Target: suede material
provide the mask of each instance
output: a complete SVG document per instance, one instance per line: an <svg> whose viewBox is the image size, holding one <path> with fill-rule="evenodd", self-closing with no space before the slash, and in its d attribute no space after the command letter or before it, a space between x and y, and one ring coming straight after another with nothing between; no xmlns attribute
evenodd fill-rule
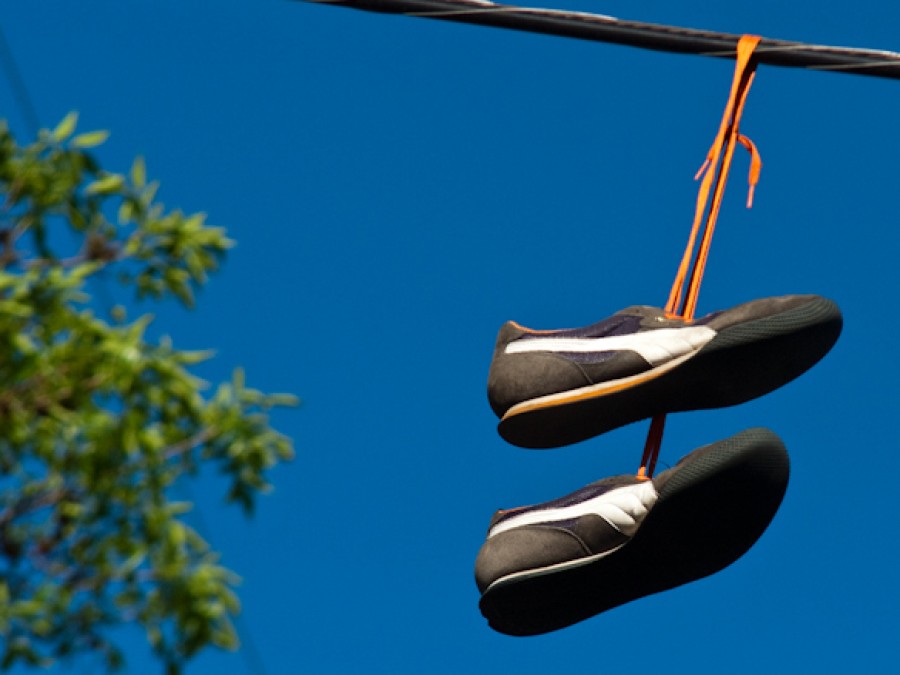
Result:
<svg viewBox="0 0 900 675"><path fill-rule="evenodd" d="M599 363L591 363L579 364L592 384L614 380L637 374L648 370L651 366L645 359L635 352L625 351L616 353L613 357Z"/></svg>
<svg viewBox="0 0 900 675"><path fill-rule="evenodd" d="M640 332L664 328L680 328L690 324L683 319L675 317L667 317L663 309L650 306L631 306L616 313L621 314L641 317Z"/></svg>
<svg viewBox="0 0 900 675"><path fill-rule="evenodd" d="M492 582L509 575L536 570L561 563L572 562L612 550L631 539L594 513L569 520L539 525L527 525L503 532L486 540L476 560L476 580L482 594ZM736 462L739 458L741 449L746 446L771 446L782 450L772 462L774 468L770 470L765 461L757 461L759 473L766 476L766 470L777 476L783 475L786 454L780 439L767 429L753 428L727 439L697 449L683 457L675 466L653 477L654 488L663 496L667 484L678 475L680 479L671 485L677 490L684 490L684 486L696 486L695 474L703 477L708 470L707 456L717 456L720 465L723 450L732 453ZM618 487L637 483L640 479L629 474L604 478L587 487ZM491 522L491 526L512 512L533 510L543 505L539 505L497 512Z"/></svg>
<svg viewBox="0 0 900 675"><path fill-rule="evenodd" d="M480 550L475 562L475 577L479 589L483 593L489 585L498 579L510 574L583 558L591 553L576 535L568 531L548 526L523 526L500 534L487 540Z"/></svg>
<svg viewBox="0 0 900 675"><path fill-rule="evenodd" d="M578 364L562 355L536 352L513 354L506 354L505 349L508 344L526 335L544 332L527 329L511 321L504 324L498 333L488 377L488 397L490 405L497 416L501 417L513 406L520 402L546 395L568 391L602 382L630 376L647 370L651 367L639 354L632 352L621 352L599 363ZM646 306L634 306L616 313L642 317L640 331L669 327L681 327L686 323L678 319L667 319L661 309Z"/></svg>
<svg viewBox="0 0 900 675"><path fill-rule="evenodd" d="M519 636L536 635L558 630L634 600L689 583L726 568L747 552L765 531L781 503L789 477L789 459L781 441L766 429L751 429L693 452L652 482L662 488L657 502L634 536L622 546L613 548L607 555L563 565L519 568L525 573L498 579L483 595L478 605L492 628L506 634Z"/></svg>
<svg viewBox="0 0 900 675"><path fill-rule="evenodd" d="M494 354L495 357L504 350L507 344L525 335L528 331L514 322L508 321L501 327L496 340Z"/></svg>
<svg viewBox="0 0 900 675"><path fill-rule="evenodd" d="M527 525L503 532L486 541L476 559L476 580L482 594L492 582L509 575L536 570L558 564L576 561L615 549L631 540L597 514L587 514L574 519L538 525ZM767 447L772 449L769 453L756 459L752 467L760 485L769 485L763 479L769 478L776 483L786 482L787 456L781 440L767 429L753 428L729 438L697 449L683 457L675 466L658 474L651 480L662 497L656 506L665 501L665 493L671 500L678 492L686 494L695 490L708 489L710 476L723 475L730 463L739 466L745 448ZM590 485L617 487L637 483L640 479L630 474L605 478ZM708 555L706 547L692 546L689 552L703 558ZM491 524L509 512L497 513ZM542 505L522 508L529 511ZM642 537L640 528L635 538ZM685 522L692 522L692 518L684 518ZM682 551L682 559L688 553ZM671 481L670 490L665 488Z"/></svg>
<svg viewBox="0 0 900 675"><path fill-rule="evenodd" d="M554 354L536 352L508 355L502 353L494 359L489 370L488 383L488 397L491 406L497 416L501 418L510 407L520 402L548 394L566 391L590 385L591 381L580 365Z"/></svg>
<svg viewBox="0 0 900 675"><path fill-rule="evenodd" d="M524 336L533 334L552 335L557 331L531 331L511 321L501 328L496 343L488 379L488 399L497 417L502 417L513 405L544 396L559 393L635 375L650 369L651 365L635 352L621 351L595 363L581 362L562 353L534 352L505 354L506 345ZM786 295L746 302L728 310L704 316L692 322L667 317L662 309L648 306L632 306L622 310L616 314L641 317L639 332L704 324L718 333L728 328L788 312L818 299L816 295Z"/></svg>
<svg viewBox="0 0 900 675"><path fill-rule="evenodd" d="M600 382L622 378L642 372L650 368L650 364L635 352L621 352L602 362L580 364L568 359L564 355L538 352L505 354L507 344L527 333L519 325L509 321L501 329L498 335L488 377L488 400L497 417L502 417L510 407L523 401L550 394L568 391Z"/></svg>
<svg viewBox="0 0 900 675"><path fill-rule="evenodd" d="M589 484L592 487L602 487L609 486L610 489L632 485L642 482L643 479L639 478L635 475L631 474L623 474L614 476L602 478Z"/></svg>
<svg viewBox="0 0 900 675"><path fill-rule="evenodd" d="M498 510L493 514L487 530L488 533L500 522L508 517L514 516L524 512L549 508L564 503L575 503L592 495L579 496L585 493L591 488L605 488L609 490L639 483L643 480L632 474L624 474L600 479L570 493L565 497L534 504Z"/></svg>
<svg viewBox="0 0 900 675"><path fill-rule="evenodd" d="M763 318L791 310L819 297L820 296L808 295L789 295L758 299L740 304L730 309L701 317L688 321L675 317L667 317L663 309L650 306L636 305L621 310L615 314L642 317L640 332L663 328L677 328L697 324L707 325L715 330L720 331L730 326L749 321Z"/></svg>
<svg viewBox="0 0 900 675"><path fill-rule="evenodd" d="M592 555L612 549L628 541L630 537L624 534L610 524L600 516L590 514L579 518L571 524L570 529L586 546Z"/></svg>
<svg viewBox="0 0 900 675"><path fill-rule="evenodd" d="M570 520L538 525L527 525L506 531L486 540L476 560L476 580L482 592L491 583L507 575L577 560L611 550L626 542L629 538L598 515L588 514ZM593 486L608 486L612 488L633 484L640 481L634 476L625 475L606 478L591 484ZM497 511L491 520L489 531L505 517L516 512L540 508L543 504L533 506Z"/></svg>

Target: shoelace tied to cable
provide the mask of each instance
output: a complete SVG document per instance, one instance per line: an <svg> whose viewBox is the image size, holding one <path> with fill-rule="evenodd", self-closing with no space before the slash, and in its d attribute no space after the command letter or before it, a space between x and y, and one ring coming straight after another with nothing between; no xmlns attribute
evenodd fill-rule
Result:
<svg viewBox="0 0 900 675"><path fill-rule="evenodd" d="M740 133L739 126L749 91L755 76L756 64L753 54L760 41L759 36L743 35L738 43L735 70L730 93L718 132L703 164L695 177L700 182L694 219L687 245L673 283L665 309L666 315L689 322L693 320L700 288L735 149L738 143L743 145L751 154L747 208L752 207L754 191L759 179L762 164L758 150L752 141ZM639 478L652 479L661 446L666 417L663 412L652 419L638 473Z"/></svg>

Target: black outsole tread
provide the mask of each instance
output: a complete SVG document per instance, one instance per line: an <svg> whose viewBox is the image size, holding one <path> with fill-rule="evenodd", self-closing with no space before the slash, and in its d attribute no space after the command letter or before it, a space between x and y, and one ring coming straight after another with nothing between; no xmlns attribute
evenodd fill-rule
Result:
<svg viewBox="0 0 900 675"><path fill-rule="evenodd" d="M490 586L481 599L481 611L495 630L512 635L534 635L557 630L630 601L685 584L721 570L740 558L760 537L773 518L784 496L789 476L789 461L783 444L772 432L764 429L752 429L693 453L685 463L677 465L661 488L659 500L633 539L620 549L589 564L502 579Z"/></svg>

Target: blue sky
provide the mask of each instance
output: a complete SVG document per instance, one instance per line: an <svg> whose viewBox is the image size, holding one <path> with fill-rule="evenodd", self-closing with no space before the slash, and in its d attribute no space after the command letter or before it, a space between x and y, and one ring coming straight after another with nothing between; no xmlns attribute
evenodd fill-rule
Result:
<svg viewBox="0 0 900 675"><path fill-rule="evenodd" d="M207 653L188 673L536 673L663 667L670 673L867 672L893 664L900 592L894 519L897 511L898 314L893 308L900 247L895 156L900 144L900 82L761 66L741 127L759 146L765 166L753 210L744 210L746 156L737 156L700 298L700 314L773 294L818 293L836 300L846 315L844 333L832 353L808 374L765 398L732 409L671 415L660 461L662 469L695 448L753 426L768 426L785 439L794 471L784 505L762 540L734 566L705 580L635 602L555 634L520 640L492 633L478 612L472 566L493 510L554 498L603 476L635 470L647 426L642 422L570 448L524 451L501 441L484 390L496 330L509 318L539 329L585 325L632 304L664 304L691 222L696 186L692 179L715 133L731 78L733 63L277 0L182 1L35 0L7 5L0 20L44 126L52 126L71 108L81 111L81 129L105 128L113 134L98 156L109 169L124 170L142 153L167 205L205 211L239 243L192 311L145 306L180 347L218 350L201 375L218 382L242 364L253 387L298 393L304 405L277 415L277 426L296 440L297 459L272 473L276 489L249 523L221 504L222 486L211 476L195 487L206 534L243 579L243 618L263 666L239 654ZM569 7L627 18L830 44L899 49L900 6L892 0L746 3L572 0ZM136 632L125 631L131 674L159 673ZM0 103L23 141L26 124L3 80Z"/></svg>

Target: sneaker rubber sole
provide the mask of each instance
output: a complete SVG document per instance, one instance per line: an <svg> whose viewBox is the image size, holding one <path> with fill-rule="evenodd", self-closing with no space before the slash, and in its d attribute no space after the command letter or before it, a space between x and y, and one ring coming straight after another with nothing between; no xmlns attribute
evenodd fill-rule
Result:
<svg viewBox="0 0 900 675"><path fill-rule="evenodd" d="M781 440L768 429L755 428L701 449L655 479L661 481L659 499L634 537L617 549L590 558L512 574L494 581L485 591L480 602L480 610L494 630L514 636L530 636L558 630L628 602L691 582L721 570L739 559L761 536L778 510L789 479L789 459Z"/></svg>
<svg viewBox="0 0 900 675"><path fill-rule="evenodd" d="M722 329L710 342L698 351L637 375L525 401L511 407L499 422L498 431L506 441L524 448L552 448L579 442L625 425L660 414L733 406L764 395L788 383L815 365L834 345L842 329L842 315L836 304L825 298L817 297L808 303L781 313Z"/></svg>

